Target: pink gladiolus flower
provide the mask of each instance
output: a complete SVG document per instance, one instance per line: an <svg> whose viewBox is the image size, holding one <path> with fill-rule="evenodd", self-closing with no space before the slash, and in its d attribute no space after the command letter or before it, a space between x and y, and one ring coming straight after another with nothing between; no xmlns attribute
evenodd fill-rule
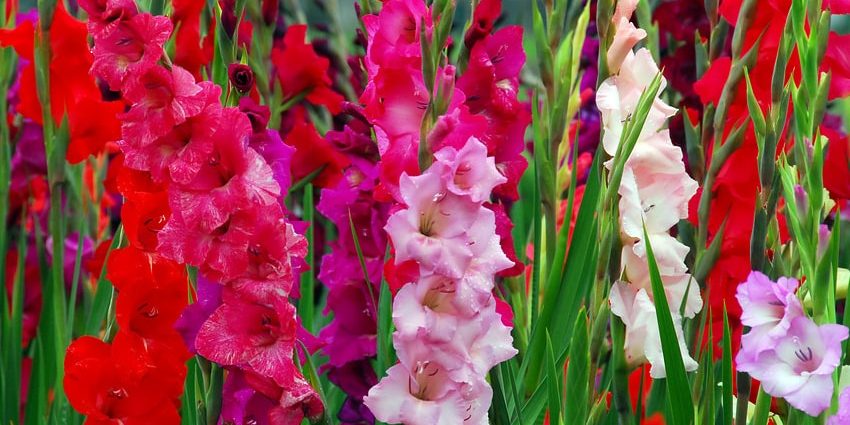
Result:
<svg viewBox="0 0 850 425"><path fill-rule="evenodd" d="M614 20L616 27L616 32L612 44L607 53L607 61L610 73L615 74L619 72L624 61L628 55L632 53L632 48L641 40L645 38L647 34L645 30L636 28L629 20L631 12L619 18L615 16ZM625 2L619 2L617 8L619 13L620 9L620 5Z"/></svg>
<svg viewBox="0 0 850 425"><path fill-rule="evenodd" d="M488 401L492 396L492 391L486 382L478 382L472 385L460 385L449 379L447 371L440 363L424 360L417 362L412 370L400 363L393 366L387 371L388 375L369 392L364 401L377 418L389 423L403 423L413 425L453 425L465 423L476 424L487 424L487 409L476 401L478 397L469 400L463 396L470 392L477 396L483 395Z"/></svg>
<svg viewBox="0 0 850 425"><path fill-rule="evenodd" d="M197 160L197 165L171 169L171 175L176 184L170 195L170 204L175 215L179 215L187 222L195 223L205 230L211 231L223 225L232 213L243 203L260 206L276 204L280 193L280 188L271 169L260 154L247 146L250 135L250 124L244 115L234 109L230 108L223 111L220 125L211 138L192 141L200 146L194 147L197 153L193 159Z"/></svg>
<svg viewBox="0 0 850 425"><path fill-rule="evenodd" d="M841 342L848 338L848 329L842 325L826 324L818 326L808 317L800 316L792 319L786 335L774 340L773 346L752 357L737 358L737 369L749 373L754 378L760 380L765 391L772 396L785 398L792 406L801 410L812 416L817 416L829 407L834 388L831 374L840 363L842 354Z"/></svg>
<svg viewBox="0 0 850 425"><path fill-rule="evenodd" d="M171 181L170 169L175 169L177 176L198 172L204 158L208 158L209 153L197 148L206 145L196 140L208 140L213 137L221 118L222 108L219 102L220 90L216 85L201 83L202 91L200 95L205 98L205 106L195 115L187 118L181 123L173 127L164 135L150 142L145 142L145 138L150 138L150 122L141 117L139 121L131 122L125 121L124 128L129 135L136 133L136 137L128 137L117 142L124 153L124 165L130 168L150 172L155 182ZM136 131L148 135L140 136Z"/></svg>
<svg viewBox="0 0 850 425"><path fill-rule="evenodd" d="M508 180L497 171L494 157L487 157L487 148L477 139L471 138L459 151L449 146L435 153L435 159L448 167L442 171L448 174L443 177L447 182L447 189L452 193L462 196L467 195L472 202L482 202L488 200L491 192L498 185Z"/></svg>
<svg viewBox="0 0 850 425"><path fill-rule="evenodd" d="M658 262L660 273L668 303L672 309L678 311L680 306L684 303L684 317L691 318L702 309L703 303L698 282L689 274L684 271L678 271L669 268L663 271L661 265L662 258L659 256L664 252L671 252L659 250L662 237L669 240L671 244L675 243L685 254L676 254L671 260L681 263L681 268L685 267L682 262L689 249L671 236L666 234L654 236L651 243ZM634 245L625 245L622 250L622 266L631 285L636 289L644 289L648 295L652 294L652 290L648 265L644 253L638 255Z"/></svg>
<svg viewBox="0 0 850 425"><path fill-rule="evenodd" d="M292 383L294 371L292 360L296 326L294 307L284 300L275 301L271 307L247 301L235 293L225 292L222 304L202 326L195 341L198 353L214 362L227 366L246 367L262 375L273 378L278 385L285 387Z"/></svg>
<svg viewBox="0 0 850 425"><path fill-rule="evenodd" d="M613 16L612 21L616 23L623 19L629 20L636 9L637 8L638 0L618 0L614 15Z"/></svg>
<svg viewBox="0 0 850 425"><path fill-rule="evenodd" d="M423 300L430 305L423 306L428 310L424 327L409 327L402 324L408 319L405 315L407 309L394 314L394 322L400 330L392 336L399 360L406 365L414 364L417 359L426 358L437 361L448 370L450 378L458 383L472 383L485 375L492 367L516 355L517 351L513 346L509 328L501 322L501 317L496 311L495 298L491 297L488 303L474 316L458 316L452 321L447 317L453 312L446 303L451 303L451 293L443 293L441 299L430 291ZM418 284L406 285L403 289L418 286ZM438 291L446 289L439 287L433 288ZM431 327L436 324L444 328ZM444 334L439 331L449 331Z"/></svg>
<svg viewBox="0 0 850 425"><path fill-rule="evenodd" d="M195 83L194 77L187 71L176 66L170 71L160 67L153 67L125 86L125 96L134 106L126 113L120 117L123 122L121 135L133 145L143 147L148 145L158 138L166 135L175 126L185 122L188 118L200 113L212 98L220 92L220 88L208 86L206 90L200 85Z"/></svg>
<svg viewBox="0 0 850 425"><path fill-rule="evenodd" d="M127 20L120 21L113 29L97 39L93 51L94 59L92 67L92 72L104 79L112 90L117 91L122 89L129 76L139 76L149 69L155 67L163 52L163 45L169 37L172 30L172 25L169 19L163 16L153 16L149 14L138 14Z"/></svg>
<svg viewBox="0 0 850 425"><path fill-rule="evenodd" d="M625 348L628 361L635 365L648 361L652 366L650 373L655 379L666 376L647 258L647 243L651 243L675 326L686 369L695 371L697 364L690 356L684 340L679 309L683 306L685 317L693 317L702 307L699 286L687 272L685 261L689 248L669 234L671 228L688 216L689 202L699 186L686 173L681 150L672 144L669 131L661 129L676 110L660 100L659 96L667 82L663 81L639 134L635 148L626 159L618 192L621 197L619 204L621 237L623 245L621 263L626 281L616 282L610 293L611 312L622 319L626 326ZM607 54L610 70L616 74L605 80L598 90L596 100L605 130L602 146L611 157L616 155L625 124L631 119L639 99L658 72L658 68L648 50L642 49L635 53L630 50L646 34L629 23L636 1L619 2L615 16L616 34ZM613 167L616 157L604 164L609 169Z"/></svg>
<svg viewBox="0 0 850 425"><path fill-rule="evenodd" d="M199 266L210 278L223 282L228 282L233 279L241 279L233 283L258 298L271 293L288 293L291 286L291 266L288 259L293 256L304 256L307 243L284 220L283 212L279 206L271 205L262 208L238 209L223 225L210 231L195 222L186 221L181 215L174 215L159 235L159 249L163 254L180 261Z"/></svg>
<svg viewBox="0 0 850 425"><path fill-rule="evenodd" d="M645 225L648 233L665 233L679 221L688 217L688 202L696 192L698 185L686 172L681 149L671 144L668 130L663 130L647 139L639 140L626 163L619 192L621 196L619 207L623 232L632 238L643 239L643 226Z"/></svg>
<svg viewBox="0 0 850 425"><path fill-rule="evenodd" d="M838 412L833 416L828 419L827 425L844 425L850 423L850 387L847 387L840 393L838 405Z"/></svg>
<svg viewBox="0 0 850 425"><path fill-rule="evenodd" d="M389 370L390 375L370 390L364 402L380 421L416 424L449 423L487 423L486 412L491 402L492 390L483 378L493 366L516 355L508 325L504 325L492 293L496 274L511 267L513 263L502 250L494 212L483 205L495 186L505 181L496 168L494 158L487 156L485 145L472 136L458 149L448 145L435 153L435 161L423 174L413 177L403 174L400 181L401 196L406 205L390 217L385 228L395 246L395 264L414 260L419 271L408 278L413 282L404 282L396 296L393 308L393 318L396 328L392 338L401 362Z"/></svg>
<svg viewBox="0 0 850 425"><path fill-rule="evenodd" d="M603 138L603 146L608 155L615 155L617 150L625 122L629 120L634 112L641 94L650 84L659 71L649 51L641 48L637 53L628 53L623 63L619 74L606 79L600 86L596 94L596 102L602 116L603 127L605 131ZM640 138L644 139L658 132L668 118L674 115L677 110L656 98L640 134ZM666 80L662 80L659 90L659 95L666 86Z"/></svg>
<svg viewBox="0 0 850 425"><path fill-rule="evenodd" d="M389 67L397 69L408 68L418 70L421 80L421 46L419 38L421 33L421 23L423 18L426 26L426 34L431 35L432 25L430 10L426 8L424 2L415 0L391 0L385 2L379 14L363 16L363 20L368 38L368 46L365 61L367 72L372 76L376 74L381 67Z"/></svg>
<svg viewBox="0 0 850 425"><path fill-rule="evenodd" d="M137 6L133 0L79 0L80 7L85 10L88 15L88 28L95 38L99 39L105 34L112 30L122 21L130 19L138 14Z"/></svg>
<svg viewBox="0 0 850 425"><path fill-rule="evenodd" d="M477 204L448 191L446 185L441 176L449 173L447 165L437 162L422 175L413 177L403 174L400 181L400 189L407 208L397 212L390 217L385 228L392 239L398 262L413 259L420 263L422 268L453 277L461 277L472 259L472 254L468 242L475 235L469 235L468 231L476 221L494 222L493 213Z"/></svg>

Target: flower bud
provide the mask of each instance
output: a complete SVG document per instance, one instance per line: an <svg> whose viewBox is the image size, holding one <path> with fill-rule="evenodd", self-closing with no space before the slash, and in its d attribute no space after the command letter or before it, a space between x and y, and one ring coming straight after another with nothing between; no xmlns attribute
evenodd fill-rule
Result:
<svg viewBox="0 0 850 425"><path fill-rule="evenodd" d="M817 256L818 261L821 261L829 246L830 241L831 237L831 231L826 224L820 224L818 231Z"/></svg>
<svg viewBox="0 0 850 425"><path fill-rule="evenodd" d="M248 92L253 88L255 80L254 74L251 68L247 65L239 63L233 63L228 66L228 73L230 82L237 91L244 94Z"/></svg>
<svg viewBox="0 0 850 425"><path fill-rule="evenodd" d="M279 0L262 0L262 15L264 23L269 26L274 25L277 21L279 9Z"/></svg>
<svg viewBox="0 0 850 425"><path fill-rule="evenodd" d="M235 0L219 0L219 4L221 8L221 26L228 38L232 40L236 30L237 18L235 12L235 6L236 8Z"/></svg>
<svg viewBox="0 0 850 425"><path fill-rule="evenodd" d="M794 199L796 206L798 214L804 214L808 211L809 203L808 196L804 188L800 185L795 185L794 190Z"/></svg>

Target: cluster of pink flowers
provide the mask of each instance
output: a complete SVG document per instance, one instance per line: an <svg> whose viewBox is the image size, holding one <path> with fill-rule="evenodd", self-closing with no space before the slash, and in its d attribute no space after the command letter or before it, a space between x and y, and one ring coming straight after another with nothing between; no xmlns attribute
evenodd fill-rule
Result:
<svg viewBox="0 0 850 425"><path fill-rule="evenodd" d="M619 219L623 246L621 260L626 281L618 281L612 287L610 297L612 312L623 320L626 326L625 346L627 359L632 364L651 362L651 374L655 379L666 376L648 266L644 228L654 252L674 320L686 369L690 371L697 369L697 363L690 357L682 333L682 320L679 307L684 305L684 316L690 318L702 309L702 302L698 285L687 271L685 260L689 248L670 235L670 229L688 216L688 203L699 185L686 173L681 149L672 144L668 129L662 129L667 119L677 111L656 97L631 155L625 162L620 187ZM625 125L635 111L639 98L659 71L649 51L643 48L634 53L631 48L647 34L629 21L637 2L619 2L613 21L617 32L606 57L612 76L603 82L597 93L597 105L602 115L604 133L603 148L612 157L616 154ZM613 166L614 158L605 163L609 169ZM666 84L663 80L660 92Z"/></svg>
<svg viewBox="0 0 850 425"><path fill-rule="evenodd" d="M755 271L750 273L746 281L738 286L736 297L742 308L741 320L743 325L750 327L750 331L742 336L742 346L736 358L737 370L748 372L752 377L761 381L762 388L770 395L784 398L793 406L812 416L818 416L831 405L834 386L832 376L842 357L842 342L848 338L848 330L844 325L830 324L818 325L804 313L803 306L795 292L799 285L797 279L781 277L775 283L763 274ZM846 406L839 413L847 417ZM847 395L842 395L842 404L846 404Z"/></svg>
<svg viewBox="0 0 850 425"><path fill-rule="evenodd" d="M519 73L526 59L522 46L522 27L511 26L489 34L501 10L501 0L486 0L479 3L475 11L476 23L464 40L470 52L467 68L456 80L456 68L450 64L437 71L435 90L442 92L448 102L446 113L440 116L426 139L429 149L434 152L447 145L460 149L473 134L486 145L488 155L494 157L499 171L508 179L493 190L496 195L510 199L518 198L517 184L528 163L523 156L524 134L531 118L527 106L518 101ZM365 114L374 127L381 158L380 184L377 195L386 200L399 197L398 180L403 172L413 175L419 174L418 151L422 121L431 98L423 77L420 38L422 32L431 39L434 28L431 13L423 0L390 0L385 2L380 14L363 16L369 45L364 60L368 81L360 100L365 106Z"/></svg>
<svg viewBox="0 0 850 425"><path fill-rule="evenodd" d="M393 320L397 330L392 336L400 362L389 369L388 376L370 390L364 402L381 421L394 423L429 424L485 423L493 391L484 377L493 366L515 355L509 327L502 322L492 291L496 273L513 266L499 245L494 212L483 205L494 187L507 181L498 171L493 157L487 157L485 145L471 137L461 150L447 147L435 153L436 162L420 176L401 175L399 186L405 207L391 215L385 227L395 248L396 264L411 260L418 264L418 277L399 290L393 303Z"/></svg>
<svg viewBox="0 0 850 425"><path fill-rule="evenodd" d="M487 204L493 194L505 199L516 199L518 180L528 163L522 156L525 131L530 120L529 109L518 100L519 73L524 63L521 27L508 27L490 34L502 8L499 0L482 0L474 12L474 23L463 39L470 53L467 67L459 77L455 66L446 65L437 70L431 94L423 72L421 34L433 41L435 21L431 11L422 0L388 0L377 15L363 16L368 42L364 63L368 79L362 98L366 119L373 125L380 153L378 199L394 200L402 206L388 219L386 227L394 250L394 258L387 266L392 288L398 289L393 303L394 343L400 360L363 400L367 407L383 422L418 424L486 423L492 390L484 377L493 366L514 356L509 320L504 324L493 293L496 275L515 275L523 270L515 257L510 236L511 223L500 204ZM432 165L422 172L419 164L420 142L435 157ZM442 114L421 133L429 104Z"/></svg>
<svg viewBox="0 0 850 425"><path fill-rule="evenodd" d="M221 88L210 82L197 82L190 72L163 59L163 45L170 35L173 26L167 17L137 13L133 0L113 0L83 4L90 16L90 31L94 39L94 63L91 70L132 105L122 117L122 139L119 143L126 167L150 173L154 182L166 186L171 217L157 233L159 255L199 268L199 293L212 282L217 282L220 302L197 303L193 308L210 313L190 334L189 346L208 359L228 368L228 386L240 380L249 393L241 396L247 406L264 406L261 412L253 411L254 418L264 414L273 423L300 423L304 415L314 418L322 414L322 404L293 362L297 325L295 310L288 300L299 262L306 252L306 242L287 220L282 201L289 183L287 161L291 153L274 133L266 130L251 105L242 105L247 113L221 104ZM224 419L242 423L245 416Z"/></svg>

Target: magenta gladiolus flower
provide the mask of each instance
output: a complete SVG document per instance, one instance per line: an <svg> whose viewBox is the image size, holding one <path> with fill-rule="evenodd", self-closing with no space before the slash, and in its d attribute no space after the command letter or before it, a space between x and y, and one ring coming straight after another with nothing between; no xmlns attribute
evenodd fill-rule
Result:
<svg viewBox="0 0 850 425"><path fill-rule="evenodd" d="M169 19L163 16L153 16L149 14L138 14L129 19L119 21L114 28L108 31L99 33L93 52L94 58L92 70L107 82L111 90L118 91L123 89L128 77L138 77L148 70L155 67L163 52L163 45L170 35L172 30L172 25Z"/></svg>
<svg viewBox="0 0 850 425"><path fill-rule="evenodd" d="M800 316L791 320L787 333L773 341L773 345L756 356L736 359L738 370L750 373L753 378L760 380L765 391L772 396L785 398L792 406L801 410L812 416L817 416L830 406L834 387L831 374L840 363L842 354L841 342L848 338L848 329L842 325L826 324L818 326L808 317ZM750 348L745 345L744 349Z"/></svg>
<svg viewBox="0 0 850 425"><path fill-rule="evenodd" d="M222 365L247 367L263 375L273 378L278 385L286 386L292 383L294 368L292 358L296 327L294 306L282 300L271 306L245 301L242 296L226 291L223 295L223 303L210 317L201 328L195 342L199 354Z"/></svg>
<svg viewBox="0 0 850 425"><path fill-rule="evenodd" d="M88 15L88 29L96 38L100 38L104 34L115 28L115 26L123 20L127 20L137 15L138 10L134 0L79 0L80 7L85 10Z"/></svg>
<svg viewBox="0 0 850 425"><path fill-rule="evenodd" d="M200 113L210 98L221 91L217 88L208 88L208 93L203 93L202 85L196 84L194 78L188 71L176 66L170 71L160 67L152 67L129 84L121 86L126 98L134 103L133 107L122 116L122 134L125 139L130 139L131 144L141 147L148 145L158 138L166 135L175 126Z"/></svg>

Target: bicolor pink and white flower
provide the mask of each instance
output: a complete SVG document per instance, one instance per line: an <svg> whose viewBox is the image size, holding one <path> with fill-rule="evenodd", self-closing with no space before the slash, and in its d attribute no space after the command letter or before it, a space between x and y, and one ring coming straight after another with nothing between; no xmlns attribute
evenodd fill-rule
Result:
<svg viewBox="0 0 850 425"><path fill-rule="evenodd" d="M664 378L666 373L647 258L647 243L651 244L672 316L686 370L694 371L699 364L691 358L684 340L681 310L686 318L693 318L703 307L699 286L688 272L685 259L690 249L670 234L670 229L688 216L688 206L699 185L686 173L681 149L673 145L668 130L662 128L676 111L660 99L660 92L667 86L664 77L633 150L625 161L619 188L619 220L622 243L621 264L624 280L615 283L610 292L611 311L626 324L625 348L627 361L634 365L649 362L652 366L649 372L653 378ZM596 103L601 113L604 131L603 148L612 158L604 164L610 171L617 156L625 127L636 111L640 97L660 71L647 48L632 52L635 44L646 36L646 32L635 27L630 21L637 2L625 1L618 3L613 21L616 31L613 42L607 53L608 68L613 75L602 83L597 92Z"/></svg>

